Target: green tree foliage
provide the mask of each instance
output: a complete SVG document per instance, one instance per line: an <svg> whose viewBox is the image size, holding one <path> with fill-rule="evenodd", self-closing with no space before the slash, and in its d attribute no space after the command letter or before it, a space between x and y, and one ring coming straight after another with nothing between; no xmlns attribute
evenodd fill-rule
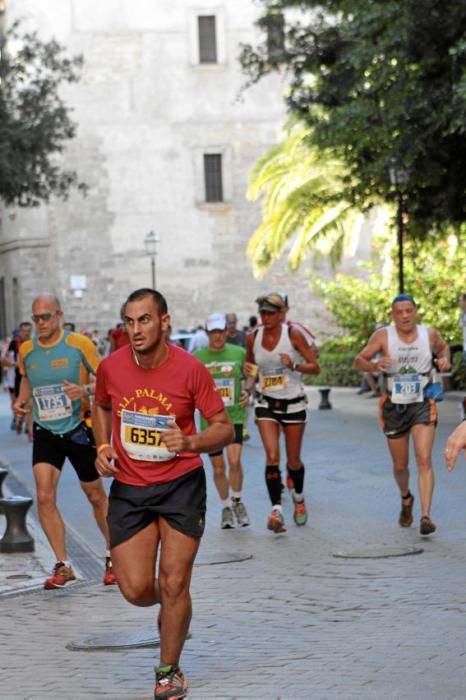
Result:
<svg viewBox="0 0 466 700"><path fill-rule="evenodd" d="M410 241L406 247L405 270L410 283L406 291L412 294L418 306L420 322L438 329L449 344L461 343L458 298L464 287L466 264L466 247L459 242L465 233L463 229L459 236L452 235L441 239L432 237L427 241ZM359 351L367 341L378 323L389 323L391 299L397 294L397 274L396 261L392 267L391 275L387 277L380 273L380 259L370 266L371 270L367 280L337 274L336 280L329 282L319 279L313 280L313 287L325 300L326 305L342 330L342 337L334 341L338 347Z"/></svg>
<svg viewBox="0 0 466 700"><path fill-rule="evenodd" d="M344 186L339 193L342 200L364 209L380 198L390 202L395 196L388 177L388 168L394 164L407 170L408 178L405 188L411 236L422 236L466 221L466 3L462 0L357 0L259 0L263 7L263 14L259 22L267 37L261 47L244 46L240 59L252 83L272 70L288 71L289 83L286 99L291 111L312 127L312 140L319 147L332 150L345 164Z"/></svg>
<svg viewBox="0 0 466 700"><path fill-rule="evenodd" d="M68 110L59 94L59 88L64 83L72 83L78 81L82 57L67 57L62 47L55 41L42 42L35 33L21 33L19 24L15 23L4 35L0 35L0 198L6 205L35 206L55 195L65 198L70 188L75 185L84 190L84 185L78 183L76 172L62 169L58 158L67 141L75 135L75 126L70 119Z"/></svg>

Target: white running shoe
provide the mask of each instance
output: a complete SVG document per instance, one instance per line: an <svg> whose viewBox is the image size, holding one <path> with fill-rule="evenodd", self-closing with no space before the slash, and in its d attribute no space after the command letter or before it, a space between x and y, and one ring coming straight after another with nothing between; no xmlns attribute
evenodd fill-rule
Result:
<svg viewBox="0 0 466 700"><path fill-rule="evenodd" d="M250 520L246 509L242 501L233 501L232 505L232 509L238 525L240 527L244 527L250 525Z"/></svg>
<svg viewBox="0 0 466 700"><path fill-rule="evenodd" d="M223 529L231 529L235 527L232 508L231 509L229 506L222 508L221 527Z"/></svg>

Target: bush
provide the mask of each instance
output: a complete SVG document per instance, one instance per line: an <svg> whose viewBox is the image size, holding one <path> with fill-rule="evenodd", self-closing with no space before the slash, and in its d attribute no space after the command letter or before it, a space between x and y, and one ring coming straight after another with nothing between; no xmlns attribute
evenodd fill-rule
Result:
<svg viewBox="0 0 466 700"><path fill-rule="evenodd" d="M455 352L452 356L452 368L451 385L452 389L457 390L466 390L466 363L463 358L463 352L461 351L459 352Z"/></svg>
<svg viewBox="0 0 466 700"><path fill-rule="evenodd" d="M345 352L328 352L321 348L319 360L321 371L319 375L303 375L303 380L305 384L315 386L358 387L361 381L361 373L353 368L353 364L356 353L347 351Z"/></svg>
<svg viewBox="0 0 466 700"><path fill-rule="evenodd" d="M321 386L357 387L361 382L361 372L353 368L353 362L360 349L350 350L347 338L329 340L319 348L319 360L321 372L318 376L310 375L303 375L303 381L305 385ZM463 359L463 351L453 353L452 361L451 390L466 390L466 364Z"/></svg>

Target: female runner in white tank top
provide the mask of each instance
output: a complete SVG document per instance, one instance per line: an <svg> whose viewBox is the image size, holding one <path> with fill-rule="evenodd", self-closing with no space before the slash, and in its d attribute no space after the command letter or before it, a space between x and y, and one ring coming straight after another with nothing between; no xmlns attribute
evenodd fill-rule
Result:
<svg viewBox="0 0 466 700"><path fill-rule="evenodd" d="M266 527L275 532L286 531L281 503L282 484L279 463L279 448L280 426L284 431L288 472L293 482L294 520L297 525L304 525L308 519L303 495L304 469L301 459L301 448L307 415L306 410L306 398L300 378L300 373L319 374L320 369L315 348L309 346L301 332L282 322L282 314L285 304L281 296L274 293L257 300L263 326L247 337L245 374L249 377L247 388L256 390L255 418L266 454L265 480L272 505L272 511Z"/></svg>

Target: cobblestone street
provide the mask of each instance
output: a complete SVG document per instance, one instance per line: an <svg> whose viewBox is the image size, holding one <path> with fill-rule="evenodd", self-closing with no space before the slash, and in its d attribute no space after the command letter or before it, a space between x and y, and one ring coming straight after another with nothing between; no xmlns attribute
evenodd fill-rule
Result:
<svg viewBox="0 0 466 700"><path fill-rule="evenodd" d="M404 531L397 524L399 505L385 442L377 423L377 401L357 396L354 390L331 390L332 410L318 411L319 395L314 388L310 392L310 418L305 438L306 496L311 514L306 528L293 525L290 495L284 500L288 533L276 537L265 528L269 506L263 481L263 453L254 426L243 453L246 476L244 499L251 517L252 527L229 531L219 530L220 508L205 460L209 481L209 510L206 534L194 572L192 588L194 612L190 638L185 645L182 666L190 682L192 700L277 699L457 700L466 698L465 630L466 614L466 466L462 456L455 472L447 474L441 456L446 437L459 418L458 397L451 396L439 406L440 422L434 453L437 479L432 516L439 530L429 539L419 537L419 502L413 466L411 487L416 496L414 526ZM48 700L52 698L150 700L158 649L79 651L68 648L87 639L111 635L114 639L154 632L156 610L136 609L125 602L116 588L104 588L100 581L101 551L97 536L89 532L89 513L71 469L63 477L61 503L71 537L82 547L82 581L65 591L43 591L40 586L53 561L32 513L28 522L36 544L35 554L1 554L0 597L2 606L0 696L6 700ZM1 459L10 470L3 487L14 493L18 485L32 493L29 443L8 430L7 398L0 402ZM385 555L411 547L424 550L417 555L390 557ZM340 558L337 553L368 555L378 554L378 558ZM208 564L231 555L245 560L222 564ZM27 572L31 579L10 578Z"/></svg>

